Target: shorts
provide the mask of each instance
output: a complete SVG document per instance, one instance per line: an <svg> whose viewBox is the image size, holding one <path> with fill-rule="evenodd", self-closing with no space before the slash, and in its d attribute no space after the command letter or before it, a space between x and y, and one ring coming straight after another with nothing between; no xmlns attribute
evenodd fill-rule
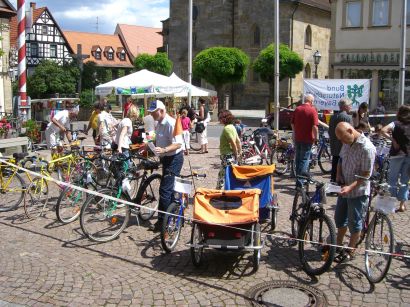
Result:
<svg viewBox="0 0 410 307"><path fill-rule="evenodd" d="M48 128L48 129L45 130L45 133L46 141L48 149L50 149L57 146L58 145L57 142L58 137L57 133L53 130Z"/></svg>
<svg viewBox="0 0 410 307"><path fill-rule="evenodd" d="M363 227L363 220L365 216L368 203L369 197L365 195L353 198L348 198L338 197L336 207L334 218L335 218L335 223L337 228L342 228L348 226L350 233L356 233L361 231Z"/></svg>

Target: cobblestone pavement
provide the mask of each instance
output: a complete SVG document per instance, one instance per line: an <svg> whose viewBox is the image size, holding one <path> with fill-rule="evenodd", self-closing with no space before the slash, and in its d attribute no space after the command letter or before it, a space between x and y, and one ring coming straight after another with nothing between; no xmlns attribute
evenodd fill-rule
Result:
<svg viewBox="0 0 410 307"><path fill-rule="evenodd" d="M324 292L330 305L347 306L403 306L410 304L410 260L395 258L386 279L373 287L364 276L364 256L360 255L352 263L332 267L331 271L316 278L309 277L301 270L296 247L290 245L288 240L273 237L266 240L262 253L261 265L257 273L251 274L252 264L250 254L237 254L206 250L204 265L198 269L192 265L189 250L184 243L189 241L191 226L185 225L177 250L170 255L163 253L158 236L147 230L148 224L137 225L135 217L131 219L130 225L118 239L104 244L98 244L91 242L83 236L78 222L63 226L57 222L52 207L55 197L51 200L50 211L43 217L32 221L25 219L22 207L13 212L0 213L1 246L0 251L0 306L29 305L68 305L72 306L93 305L154 305L158 306L165 305L237 306L246 305L246 291L260 282L275 280L295 281L313 286ZM279 192L280 210L276 235L288 236L290 229L289 214L294 193L292 181L286 176L275 179L275 187ZM208 178L197 182L197 186L214 187L219 165L217 145L218 139L211 139L209 154L203 155L192 153L189 157L192 166L203 166ZM396 249L410 253L410 238L408 230L410 210L392 216L396 239ZM335 198L330 196L327 207L329 214L333 215ZM184 173L188 171L187 159L184 166ZM56 197L59 190L55 187L53 191ZM317 172L317 179L322 176Z"/></svg>

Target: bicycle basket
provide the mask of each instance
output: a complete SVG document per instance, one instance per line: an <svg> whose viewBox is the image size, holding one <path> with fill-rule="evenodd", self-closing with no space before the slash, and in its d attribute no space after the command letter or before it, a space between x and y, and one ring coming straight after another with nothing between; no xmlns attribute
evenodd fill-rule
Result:
<svg viewBox="0 0 410 307"><path fill-rule="evenodd" d="M375 205L374 207L376 211L380 211L386 214L394 213L395 211L396 202L397 202L396 198L389 196L385 196L377 195L375 198Z"/></svg>
<svg viewBox="0 0 410 307"><path fill-rule="evenodd" d="M191 194L193 183L191 180L184 179L179 177L175 177L174 186L174 191L177 192L187 194Z"/></svg>

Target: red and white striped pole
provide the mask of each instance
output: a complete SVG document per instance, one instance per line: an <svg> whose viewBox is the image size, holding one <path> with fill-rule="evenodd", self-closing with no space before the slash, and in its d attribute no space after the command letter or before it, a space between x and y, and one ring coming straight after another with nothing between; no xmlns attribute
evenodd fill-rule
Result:
<svg viewBox="0 0 410 307"><path fill-rule="evenodd" d="M18 21L18 72L19 80L18 87L19 85L20 107L20 113L24 118L26 114L27 101L26 84L26 37L25 33L26 21L25 4L25 0L18 0L17 4L18 10L18 15L17 13Z"/></svg>

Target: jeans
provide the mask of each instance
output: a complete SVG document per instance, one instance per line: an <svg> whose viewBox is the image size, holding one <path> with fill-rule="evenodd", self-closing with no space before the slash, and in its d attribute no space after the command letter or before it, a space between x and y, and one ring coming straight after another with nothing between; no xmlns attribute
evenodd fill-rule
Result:
<svg viewBox="0 0 410 307"><path fill-rule="evenodd" d="M161 162L163 166L162 178L159 189L160 198L159 199L159 210L166 212L169 206L174 200L174 185L175 175L179 176L183 165L183 153L182 151L177 154L172 156L165 156L161 158ZM163 213L158 213L158 222L162 222L164 215Z"/></svg>
<svg viewBox="0 0 410 307"><path fill-rule="evenodd" d="M336 182L337 171L337 167L339 159L339 156L332 156L332 161L331 178L331 182Z"/></svg>
<svg viewBox="0 0 410 307"><path fill-rule="evenodd" d="M396 197L398 201L404 201L408 200L408 184L410 177L410 157L396 157L390 158L390 163L388 175L388 182L391 187L390 190L391 196Z"/></svg>
<svg viewBox="0 0 410 307"><path fill-rule="evenodd" d="M308 172L311 154L312 144L309 143L295 142L295 166L296 176L303 174ZM304 181L302 180L296 179L296 186L302 186Z"/></svg>

